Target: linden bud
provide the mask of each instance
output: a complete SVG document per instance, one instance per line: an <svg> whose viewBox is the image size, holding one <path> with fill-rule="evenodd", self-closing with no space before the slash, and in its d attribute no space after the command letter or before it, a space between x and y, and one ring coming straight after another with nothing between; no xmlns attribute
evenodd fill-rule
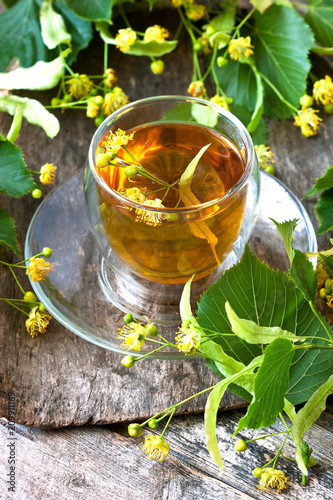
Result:
<svg viewBox="0 0 333 500"><path fill-rule="evenodd" d="M124 367L129 368L133 367L133 366L135 362L134 357L130 355L128 355L124 357L121 362L122 363Z"/></svg>
<svg viewBox="0 0 333 500"><path fill-rule="evenodd" d="M274 175L275 174L275 170L273 166L271 165L267 165L265 169L266 172L272 175Z"/></svg>
<svg viewBox="0 0 333 500"><path fill-rule="evenodd" d="M197 43L196 41L193 45L193 50L196 52L200 52L203 48L201 43L197 41Z"/></svg>
<svg viewBox="0 0 333 500"><path fill-rule="evenodd" d="M59 106L61 101L60 100L59 98L52 98L51 101L51 106L54 107Z"/></svg>
<svg viewBox="0 0 333 500"><path fill-rule="evenodd" d="M216 61L216 62L218 66L219 67L223 67L227 65L228 63L228 62L227 58L220 56L219 56Z"/></svg>
<svg viewBox="0 0 333 500"><path fill-rule="evenodd" d="M110 153L101 153L97 155L96 160L96 165L101 168L106 166L109 164L111 157Z"/></svg>
<svg viewBox="0 0 333 500"><path fill-rule="evenodd" d="M316 461L314 457L312 456L311 455L308 459L307 467L310 468L314 467L316 465Z"/></svg>
<svg viewBox="0 0 333 500"><path fill-rule="evenodd" d="M150 421L149 419L148 426L153 429L154 429L158 427L159 425L159 423L157 419L153 418Z"/></svg>
<svg viewBox="0 0 333 500"><path fill-rule="evenodd" d="M140 424L136 423L133 423L128 426L128 432L131 437L139 437L141 436L143 432L141 427Z"/></svg>
<svg viewBox="0 0 333 500"><path fill-rule="evenodd" d="M132 178L133 178L137 175L138 171L136 167L134 166L130 166L126 168L125 168L124 172L127 177L131 179Z"/></svg>
<svg viewBox="0 0 333 500"><path fill-rule="evenodd" d="M333 103L328 103L330 104L326 104L323 109L324 109L324 112L329 115L333 114Z"/></svg>
<svg viewBox="0 0 333 500"><path fill-rule="evenodd" d="M104 103L104 99L101 95L97 95L94 99L95 105L96 103L99 107L100 106Z"/></svg>
<svg viewBox="0 0 333 500"><path fill-rule="evenodd" d="M37 297L36 296L32 291L29 291L24 294L23 300L29 302L35 302L37 301Z"/></svg>
<svg viewBox="0 0 333 500"><path fill-rule="evenodd" d="M153 74L157 75L163 73L164 69L164 62L161 60L156 60L151 63L150 68Z"/></svg>
<svg viewBox="0 0 333 500"><path fill-rule="evenodd" d="M52 249L48 247L44 247L42 251L43 256L47 258L51 257L53 253L53 250Z"/></svg>
<svg viewBox="0 0 333 500"><path fill-rule="evenodd" d="M45 306L43 305L45 304L40 303L39 307L39 311L42 312L47 312L47 310Z"/></svg>
<svg viewBox="0 0 333 500"><path fill-rule="evenodd" d="M332 288L332 286L333 280L329 278L328 277L325 281L325 284L324 285L326 289L328 289Z"/></svg>
<svg viewBox="0 0 333 500"><path fill-rule="evenodd" d="M32 196L34 199L38 199L41 198L42 194L42 190L37 188L32 191Z"/></svg>
<svg viewBox="0 0 333 500"><path fill-rule="evenodd" d="M235 444L234 447L235 451L239 452L243 452L247 450L247 446L246 442L242 439L238 439Z"/></svg>
<svg viewBox="0 0 333 500"><path fill-rule="evenodd" d="M301 106L307 108L312 106L313 104L313 98L310 96L306 94L305 94L300 98L300 102Z"/></svg>
<svg viewBox="0 0 333 500"><path fill-rule="evenodd" d="M67 103L71 103L73 100L72 96L68 94L65 94L64 97L64 102Z"/></svg>
<svg viewBox="0 0 333 500"><path fill-rule="evenodd" d="M158 333L158 328L153 324L148 324L146 327L146 334L152 337L155 337Z"/></svg>
<svg viewBox="0 0 333 500"><path fill-rule="evenodd" d="M99 127L102 123L104 121L104 117L101 115L94 119L94 122L97 127Z"/></svg>
<svg viewBox="0 0 333 500"><path fill-rule="evenodd" d="M263 472L263 469L258 467L253 470L253 475L257 478L259 479L261 476Z"/></svg>
<svg viewBox="0 0 333 500"><path fill-rule="evenodd" d="M208 26L208 27L206 31L207 36L212 36L215 32L216 31L214 27L212 26Z"/></svg>
<svg viewBox="0 0 333 500"><path fill-rule="evenodd" d="M125 324L129 324L134 321L135 321L132 315L133 314L126 314L124 318L124 322Z"/></svg>

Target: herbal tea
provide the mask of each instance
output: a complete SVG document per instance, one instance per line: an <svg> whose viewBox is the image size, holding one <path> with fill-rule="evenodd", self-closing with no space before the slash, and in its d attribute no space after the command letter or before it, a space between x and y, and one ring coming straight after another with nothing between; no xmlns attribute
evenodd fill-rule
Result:
<svg viewBox="0 0 333 500"><path fill-rule="evenodd" d="M121 130L104 136L97 149L96 170L110 188L122 195L115 197L98 185L99 200L102 223L112 251L137 274L151 280L163 283L185 283L194 273L197 280L206 275L219 266L232 250L241 229L245 209L246 189L220 200L240 179L245 169L245 165L240 153L230 140L211 129L199 125L184 123L160 123L147 125L125 133Z"/></svg>

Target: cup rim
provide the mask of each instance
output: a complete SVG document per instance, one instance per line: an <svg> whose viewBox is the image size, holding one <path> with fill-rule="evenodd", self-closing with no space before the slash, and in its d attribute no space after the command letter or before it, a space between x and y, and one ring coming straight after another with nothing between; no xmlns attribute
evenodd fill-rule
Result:
<svg viewBox="0 0 333 500"><path fill-rule="evenodd" d="M246 183L255 168L255 149L250 134L244 125L234 114L222 107L210 101L203 99L178 95L164 95L160 96L153 96L133 101L120 108L107 117L96 130L90 143L88 155L88 166L93 176L100 187L110 195L114 197L120 202L124 202L128 205L136 209L141 209L145 211L163 213L167 214L174 213L189 213L204 210L218 204L222 203L226 200L231 198L235 193L239 192ZM190 207L179 207L175 208L165 207L156 207L148 206L125 197L115 190L111 188L97 172L95 161L95 153L99 140L116 119L123 114L129 112L134 107L155 102L161 100L173 100L181 102L196 103L201 104L217 111L220 115L224 115L231 121L232 121L241 132L242 137L247 153L245 168L243 173L238 181L221 197L198 205L194 205Z"/></svg>

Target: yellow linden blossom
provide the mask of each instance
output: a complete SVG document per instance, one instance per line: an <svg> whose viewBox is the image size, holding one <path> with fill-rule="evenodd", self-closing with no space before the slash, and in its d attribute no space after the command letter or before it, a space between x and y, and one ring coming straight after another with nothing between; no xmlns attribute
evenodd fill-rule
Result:
<svg viewBox="0 0 333 500"><path fill-rule="evenodd" d="M111 132L110 134L105 137L105 139L102 144L109 152L114 153L118 152L119 150L122 146L126 146L130 140L132 140L135 132L132 133L127 135L126 132L119 128L118 129L115 133Z"/></svg>
<svg viewBox="0 0 333 500"><path fill-rule="evenodd" d="M333 103L333 85L332 78L326 74L325 79L322 79L315 82L313 89L313 96L316 101L321 103L321 104L325 105Z"/></svg>
<svg viewBox="0 0 333 500"><path fill-rule="evenodd" d="M188 92L189 93L195 97L202 97L206 92L206 90L202 81L198 80L200 81L195 81L190 84L187 90Z"/></svg>
<svg viewBox="0 0 333 500"><path fill-rule="evenodd" d="M38 306L36 306L29 312L29 317L26 321L26 327L28 332L31 336L33 338L40 333L45 333L47 327L52 316L46 311L40 311Z"/></svg>
<svg viewBox="0 0 333 500"><path fill-rule="evenodd" d="M182 5L182 0L172 0L172 6L176 8L181 7Z"/></svg>
<svg viewBox="0 0 333 500"><path fill-rule="evenodd" d="M250 36L245 37L247 38L242 37L235 39L231 40L229 44L228 52L231 58L235 60L238 60L243 56L247 58L250 57L253 53Z"/></svg>
<svg viewBox="0 0 333 500"><path fill-rule="evenodd" d="M270 150L270 148L263 145L262 145L257 146L256 144L255 149L259 165L261 168L266 169L268 165L268 164L275 163L275 161L273 158L273 154Z"/></svg>
<svg viewBox="0 0 333 500"><path fill-rule="evenodd" d="M318 129L319 125L322 120L319 116L317 116L318 111L310 107L306 108L303 107L299 110L297 115L295 116L294 125L301 127L301 132L305 137L309 137L315 135Z"/></svg>
<svg viewBox="0 0 333 500"><path fill-rule="evenodd" d="M136 221L140 221L152 226L156 226L161 224L166 214L163 214L157 211L153 211L142 209L136 209L137 216ZM156 208L165 208L160 199L153 200L144 200L143 205Z"/></svg>
<svg viewBox="0 0 333 500"><path fill-rule="evenodd" d="M230 109L227 103L226 98L223 97L218 95L214 95L210 100L212 102L222 107L227 110L231 110Z"/></svg>
<svg viewBox="0 0 333 500"><path fill-rule="evenodd" d="M210 54L211 54L212 50L211 46L209 42L209 36L208 36L205 34L198 38L198 41L201 45L201 49L199 52L206 56Z"/></svg>
<svg viewBox="0 0 333 500"><path fill-rule="evenodd" d="M93 84L91 80L84 74L75 74L71 79L67 80L66 84L68 89L69 94L76 99L80 99L84 97L92 90Z"/></svg>
<svg viewBox="0 0 333 500"><path fill-rule="evenodd" d="M327 304L330 308L333 308L333 295L328 295L326 296Z"/></svg>
<svg viewBox="0 0 333 500"><path fill-rule="evenodd" d="M117 75L116 77L116 72L114 69L110 68L107 68L105 72L105 78L103 81L104 85L111 88L115 84L118 79Z"/></svg>
<svg viewBox="0 0 333 500"><path fill-rule="evenodd" d="M164 28L158 25L153 25L155 26L148 27L145 32L144 37L144 41L152 41L163 42L169 35L169 31Z"/></svg>
<svg viewBox="0 0 333 500"><path fill-rule="evenodd" d="M185 13L187 17L193 21L197 21L203 18L207 13L207 7L201 4L199 4L193 3L186 8Z"/></svg>
<svg viewBox="0 0 333 500"><path fill-rule="evenodd" d="M96 103L94 100L92 100L88 102L87 107L86 116L89 118L95 118L99 115L100 109L100 108Z"/></svg>
<svg viewBox="0 0 333 500"><path fill-rule="evenodd" d="M135 43L137 36L135 32L135 31L128 27L129 28L117 30L119 31L118 32L115 38L116 44L116 46L120 51L125 52L129 50L131 45Z"/></svg>
<svg viewBox="0 0 333 500"><path fill-rule="evenodd" d="M120 87L114 87L114 89L110 92L105 95L103 107L105 116L108 116L125 105L129 103L128 97L123 91Z"/></svg>
<svg viewBox="0 0 333 500"><path fill-rule="evenodd" d="M30 262L28 267L27 268L26 273L33 282L36 282L45 280L45 276L51 272L52 270L52 265L44 260L43 258L39 258L33 257L29 259Z"/></svg>
<svg viewBox="0 0 333 500"><path fill-rule="evenodd" d="M271 468L265 468L261 476L260 482L258 488L262 491L269 491L272 489L276 488L278 493L282 491L282 490L286 488L286 484L289 480L289 478L285 476L284 471L278 470Z"/></svg>
<svg viewBox="0 0 333 500"><path fill-rule="evenodd" d="M142 450L147 454L149 459L161 461L166 457L170 450L170 445L165 441L163 437L150 434L145 437L145 441L142 446Z"/></svg>
<svg viewBox="0 0 333 500"><path fill-rule="evenodd" d="M141 347L144 345L146 336L146 331L144 327L138 323L134 322L125 325L122 329L118 329L119 334L116 338L123 340L121 347L122 347L128 350L133 349L136 351L140 351Z"/></svg>
<svg viewBox="0 0 333 500"><path fill-rule="evenodd" d="M137 187L133 187L135 188L121 188L119 192L122 195L132 201L143 204L144 203L146 199L144 194L146 188L141 189Z"/></svg>
<svg viewBox="0 0 333 500"><path fill-rule="evenodd" d="M39 178L41 183L45 185L53 184L54 183L57 167L52 164L48 163L41 167L40 174L41 174Z"/></svg>
<svg viewBox="0 0 333 500"><path fill-rule="evenodd" d="M200 342L201 338L199 333L198 333L195 328L191 323L188 327L183 323L181 327L179 327L179 334L175 338L177 346L179 351L185 353L185 355L191 355L195 353L196 349L200 346Z"/></svg>

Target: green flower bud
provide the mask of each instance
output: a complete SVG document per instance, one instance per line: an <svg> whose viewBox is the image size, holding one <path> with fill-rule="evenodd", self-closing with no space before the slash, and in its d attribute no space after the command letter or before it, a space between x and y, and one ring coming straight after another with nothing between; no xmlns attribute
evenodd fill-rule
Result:
<svg viewBox="0 0 333 500"><path fill-rule="evenodd" d="M325 281L325 289L331 289L332 287L333 280L331 278L327 278Z"/></svg>
<svg viewBox="0 0 333 500"><path fill-rule="evenodd" d="M23 300L29 302L35 302L37 301L37 297L36 296L32 291L29 291L24 294Z"/></svg>
<svg viewBox="0 0 333 500"><path fill-rule="evenodd" d="M151 63L150 68L153 74L157 75L163 73L164 69L164 62L161 60L156 60Z"/></svg>
<svg viewBox="0 0 333 500"><path fill-rule="evenodd" d="M193 45L193 50L196 52L200 52L202 49L203 48L201 43L197 41L197 43L196 41Z"/></svg>
<svg viewBox="0 0 333 500"><path fill-rule="evenodd" d="M158 427L159 425L159 421L158 423L157 419L153 418L150 421L149 419L148 426L153 429L154 429Z"/></svg>
<svg viewBox="0 0 333 500"><path fill-rule="evenodd" d="M121 362L126 368L132 368L135 362L134 357L130 355L128 355L124 357Z"/></svg>
<svg viewBox="0 0 333 500"><path fill-rule="evenodd" d="M96 96L98 91L96 90L98 89L92 89L89 94L90 95L92 96Z"/></svg>
<svg viewBox="0 0 333 500"><path fill-rule="evenodd" d="M64 99L63 99L65 103L71 103L73 100L72 96L68 94L66 94L65 96L64 94Z"/></svg>
<svg viewBox="0 0 333 500"><path fill-rule="evenodd" d="M326 297L326 292L325 288L321 288L319 292L319 294L320 298L325 299Z"/></svg>
<svg viewBox="0 0 333 500"><path fill-rule="evenodd" d="M266 172L272 175L276 174L275 173L275 170L273 166L274 165L267 165L265 169Z"/></svg>
<svg viewBox="0 0 333 500"><path fill-rule="evenodd" d="M212 36L215 32L216 31L214 27L212 26L208 26L208 27L206 31L207 36Z"/></svg>
<svg viewBox="0 0 333 500"><path fill-rule="evenodd" d="M234 447L237 452L243 452L247 450L247 446L246 442L242 439L238 439L235 444Z"/></svg>
<svg viewBox="0 0 333 500"><path fill-rule="evenodd" d="M146 331L147 335L152 336L150 337L155 337L158 333L158 328L153 324L148 324L146 327Z"/></svg>
<svg viewBox="0 0 333 500"><path fill-rule="evenodd" d="M253 470L253 475L257 478L259 479L261 476L263 472L263 469L258 467Z"/></svg>
<svg viewBox="0 0 333 500"><path fill-rule="evenodd" d="M135 437L139 437L141 436L143 432L141 427L140 424L136 423L133 423L128 426L128 432L130 436Z"/></svg>
<svg viewBox="0 0 333 500"><path fill-rule="evenodd" d="M41 189L37 189L39 188L32 190L32 196L34 199L38 199L41 198L42 194L42 193Z"/></svg>
<svg viewBox="0 0 333 500"><path fill-rule="evenodd" d="M52 98L51 101L51 106L54 107L59 106L61 101L60 100L59 98Z"/></svg>
<svg viewBox="0 0 333 500"><path fill-rule="evenodd" d="M307 108L312 106L313 104L313 98L310 96L306 94L300 98L300 102L301 106Z"/></svg>
<svg viewBox="0 0 333 500"><path fill-rule="evenodd" d="M330 295L332 291L331 288L324 288L326 296Z"/></svg>
<svg viewBox="0 0 333 500"><path fill-rule="evenodd" d="M44 247L42 251L43 256L47 258L51 257L53 253L53 250L52 249L48 247Z"/></svg>
<svg viewBox="0 0 333 500"><path fill-rule="evenodd" d="M99 153L96 158L96 165L101 168L106 166L109 164L111 157L110 153Z"/></svg>
<svg viewBox="0 0 333 500"><path fill-rule="evenodd" d="M333 103L328 103L330 104L326 104L323 109L324 109L324 112L329 115L333 114Z"/></svg>
<svg viewBox="0 0 333 500"><path fill-rule="evenodd" d="M133 178L137 175L138 171L136 167L134 166L130 166L125 168L124 172L127 177L131 179L132 178Z"/></svg>
<svg viewBox="0 0 333 500"><path fill-rule="evenodd" d="M39 311L42 312L47 312L47 310L45 306L43 305L45 304L40 303L39 307Z"/></svg>
<svg viewBox="0 0 333 500"><path fill-rule="evenodd" d="M126 314L124 318L124 323L127 324L131 323L131 322L135 321L132 315L133 314Z"/></svg>
<svg viewBox="0 0 333 500"><path fill-rule="evenodd" d="M316 465L316 461L314 457L312 456L311 455L308 459L307 467L310 468L314 467Z"/></svg>
<svg viewBox="0 0 333 500"><path fill-rule="evenodd" d="M228 59L224 57L220 56L219 56L216 61L218 67L223 67L227 65L228 63Z"/></svg>
<svg viewBox="0 0 333 500"><path fill-rule="evenodd" d="M104 98L100 95L98 95L94 98L94 102L99 106L101 106L104 102Z"/></svg>
<svg viewBox="0 0 333 500"><path fill-rule="evenodd" d="M104 117L105 116L101 115L96 118L94 120L95 125L98 127L102 124L104 120Z"/></svg>

